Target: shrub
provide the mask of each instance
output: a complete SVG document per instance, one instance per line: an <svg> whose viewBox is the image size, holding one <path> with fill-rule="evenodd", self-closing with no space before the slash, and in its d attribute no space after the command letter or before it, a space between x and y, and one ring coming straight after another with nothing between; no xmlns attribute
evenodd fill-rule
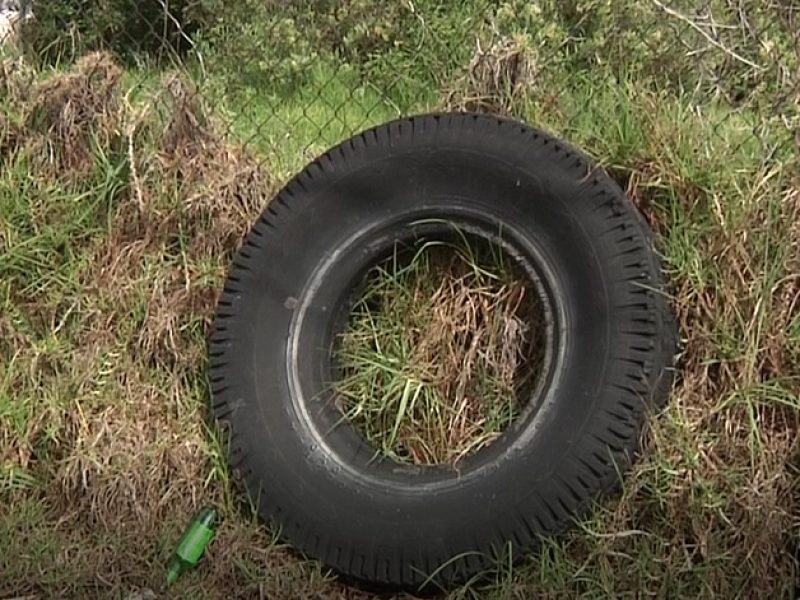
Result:
<svg viewBox="0 0 800 600"><path fill-rule="evenodd" d="M449 6L430 0L415 2L385 2L378 0L353 0L345 4L334 0L266 0L241 0L223 11L215 8L221 0L204 0L203 13L214 15L201 35L203 48L219 72L250 84L268 85L270 89L291 87L302 84L310 66L321 61L355 67L375 85L390 84L400 76L433 82L443 69L468 59L471 51L470 41L465 43L490 4L485 0L472 0Z"/></svg>
<svg viewBox="0 0 800 600"><path fill-rule="evenodd" d="M208 17L203 6L194 0L37 0L35 10L37 18L37 25L31 39L31 48L45 63L55 63L65 58L72 59L92 50L109 50L128 63L141 59L162 59L169 55L183 56L192 45L192 37L196 35Z"/></svg>

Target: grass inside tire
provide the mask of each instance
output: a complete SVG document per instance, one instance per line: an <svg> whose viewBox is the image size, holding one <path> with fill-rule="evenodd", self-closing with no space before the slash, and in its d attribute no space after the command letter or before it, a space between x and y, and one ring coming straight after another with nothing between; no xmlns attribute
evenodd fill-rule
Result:
<svg viewBox="0 0 800 600"><path fill-rule="evenodd" d="M617 185L583 155L562 142L524 124L489 116L441 114L402 119L361 133L316 159L284 187L257 221L233 261L219 303L209 347L213 411L227 435L230 464L263 518L280 529L281 536L298 550L351 579L390 588L419 589L423 584L444 587L492 567L496 557L510 550L516 559L536 549L540 538L562 530L618 484L633 459L650 412L664 404L672 382L672 361L676 351L676 326L665 297L660 264L645 223ZM541 369L516 419L491 443L453 464L414 464L387 457L345 417L336 384L340 371L336 348L368 272L401 248L466 239L503 252L527 277L542 306Z"/></svg>
<svg viewBox="0 0 800 600"><path fill-rule="evenodd" d="M334 390L341 402L341 411L383 455L398 461L424 465L447 464L455 466L467 456L491 444L508 428L524 409L543 371L547 338L547 314L535 283L502 250L465 238L453 243L420 240L417 244L398 247L391 256L371 270L361 285L362 294L355 300L347 328L334 355L341 372Z"/></svg>

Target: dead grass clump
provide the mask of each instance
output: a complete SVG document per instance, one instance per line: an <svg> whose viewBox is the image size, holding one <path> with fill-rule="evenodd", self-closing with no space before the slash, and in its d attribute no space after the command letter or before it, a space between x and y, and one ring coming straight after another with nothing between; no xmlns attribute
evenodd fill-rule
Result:
<svg viewBox="0 0 800 600"><path fill-rule="evenodd" d="M165 77L162 88L146 102L138 106L126 105L127 124L124 132L131 175L129 195L118 205L109 237L97 248L88 284L98 286L101 292L120 306L141 306L144 293L144 313L132 345L136 352L159 365L197 367L202 361L202 349L197 333L210 322L226 263L247 233L273 190L271 181L259 164L244 148L229 144L200 105L197 92L180 74L172 73Z"/></svg>
<svg viewBox="0 0 800 600"><path fill-rule="evenodd" d="M70 72L55 75L36 85L32 93L32 104L27 114L26 127L34 137L29 143L37 147L39 166L60 177L68 177L72 174L83 174L91 171L93 167L92 145L105 149L117 147L121 131L122 115L119 104L119 90L122 73L110 55L97 51L81 59Z"/></svg>
<svg viewBox="0 0 800 600"><path fill-rule="evenodd" d="M117 234L98 246L91 271L84 274L88 284L106 305L115 309L104 327L109 329L128 330L128 349L150 366L196 372L203 366L204 354L203 335L210 325L224 274L224 261L220 260L210 269L200 267L191 256L186 263L171 255L168 247L148 239L125 239ZM133 320L129 314L137 314Z"/></svg>
<svg viewBox="0 0 800 600"><path fill-rule="evenodd" d="M479 40L472 59L462 75L443 94L443 104L449 110L457 110L473 112L508 114L535 82L536 66L533 53L526 45L512 38L501 38L493 43L488 49L484 49Z"/></svg>
<svg viewBox="0 0 800 600"><path fill-rule="evenodd" d="M539 298L526 279L504 272L488 275L451 247L427 249L417 256L407 270L395 273L385 267L374 271L368 280L367 290L357 303L347 331L343 334L339 353L343 377L336 389L343 397L342 410L376 446L392 457L420 464L453 463L491 443L507 428L522 408L541 368L545 345L536 323L543 323Z"/></svg>
<svg viewBox="0 0 800 600"><path fill-rule="evenodd" d="M30 97L31 91L36 75L35 70L19 59L0 57L0 96L6 108L13 108L18 107L25 103Z"/></svg>
<svg viewBox="0 0 800 600"><path fill-rule="evenodd" d="M193 372L197 371L204 360L205 348L198 333L208 331L219 294L220 280L206 281L186 281L184 275L173 273L171 279L165 278L155 282L147 297L147 311L136 339L137 349L143 356L147 356L157 364L181 366Z"/></svg>
<svg viewBox="0 0 800 600"><path fill-rule="evenodd" d="M19 128L0 110L0 164L8 162L14 155L19 146L21 136Z"/></svg>
<svg viewBox="0 0 800 600"><path fill-rule="evenodd" d="M152 103L149 112L151 118L158 110L161 129L155 138L157 161L150 162L133 159L137 167L134 177L134 193L140 209L157 208L157 197L174 197L179 200L172 205L174 220L167 216L167 227L179 226L193 256L230 256L237 248L274 190L271 179L251 154L243 147L230 144L219 133L213 121L200 106L198 91L180 75L173 73L164 78L163 90ZM135 124L129 131L129 151L135 155ZM158 220L165 221L163 213Z"/></svg>
<svg viewBox="0 0 800 600"><path fill-rule="evenodd" d="M117 274L122 263L133 269L141 268L143 258L185 254L190 262L163 262L152 271L147 297L147 313L137 337L137 349L161 364L199 365L203 348L185 332L189 323L203 329L209 325L219 290L224 264L238 247L272 192L272 182L254 158L243 148L227 143L199 104L197 91L179 75L171 74L164 78L163 89L128 130L129 150L134 168L133 193L128 205L122 207L111 237L106 264L115 263ZM198 270L197 262L209 258L219 266L212 278ZM156 148L151 158L136 150L136 141L149 138ZM136 136L138 125L142 135Z"/></svg>
<svg viewBox="0 0 800 600"><path fill-rule="evenodd" d="M224 274L224 263L221 259L212 270L200 268L193 257L186 257L186 262L175 256L167 245L146 237L136 239L124 238L117 233L97 247L91 270L84 274L86 281L110 312L105 327L112 330L126 331L127 349L149 368L176 370L185 373L197 373L202 367L204 355L204 334L211 321ZM144 230L144 236L152 234L154 230Z"/></svg>

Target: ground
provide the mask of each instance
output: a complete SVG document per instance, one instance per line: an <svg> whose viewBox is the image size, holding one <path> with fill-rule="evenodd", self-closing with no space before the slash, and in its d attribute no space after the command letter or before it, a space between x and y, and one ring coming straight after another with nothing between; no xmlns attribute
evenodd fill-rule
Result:
<svg viewBox="0 0 800 600"><path fill-rule="evenodd" d="M372 599L284 547L243 502L224 462L224 450L207 416L205 337L231 253L278 186L315 154L352 131L395 114L370 87L347 103L348 85L323 72L326 93L303 88L289 101L240 99L228 109L259 124L258 130L240 124L230 140L211 114L192 100L192 88L184 76L121 69L104 55L92 55L68 72L30 75L36 86L23 85L27 73L8 67L0 79L4 102L0 111L0 504L0 598L29 595L38 598L122 598L138 589L159 589L168 556L181 530L201 504L219 506L221 526L199 569L184 576L164 598ZM663 414L654 419L641 456L619 495L599 505L593 515L516 567L501 563L487 578L450 592L446 598L679 597L791 598L797 595L800 528L800 310L800 185L790 148L768 160L745 112L734 115L711 104L703 111L623 77L607 87L578 81L554 103L546 97L514 99L516 114L585 149L619 181L656 231L683 337L678 383Z"/></svg>

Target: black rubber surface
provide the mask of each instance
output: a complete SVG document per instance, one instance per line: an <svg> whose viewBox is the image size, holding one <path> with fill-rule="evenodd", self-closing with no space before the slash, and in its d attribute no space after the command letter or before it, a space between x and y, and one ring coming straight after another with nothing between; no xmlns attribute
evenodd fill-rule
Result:
<svg viewBox="0 0 800 600"><path fill-rule="evenodd" d="M209 349L214 414L227 433L231 465L264 518L281 528L281 536L300 551L351 578L375 584L415 589L428 579L444 586L492 567L494 554L511 549L517 558L537 548L538 537L564 529L598 497L616 487L636 452L650 409L662 406L670 389L677 331L662 289L661 268L644 221L614 182L570 146L527 126L490 116L443 114L403 119L362 133L321 156L286 185L261 216L233 262L218 308ZM501 245L540 282L540 291L550 309L549 373L522 416L499 440L455 468L414 467L375 458L375 452L335 410L329 385L334 376L332 346L356 282L398 242L441 237L456 229Z"/></svg>

